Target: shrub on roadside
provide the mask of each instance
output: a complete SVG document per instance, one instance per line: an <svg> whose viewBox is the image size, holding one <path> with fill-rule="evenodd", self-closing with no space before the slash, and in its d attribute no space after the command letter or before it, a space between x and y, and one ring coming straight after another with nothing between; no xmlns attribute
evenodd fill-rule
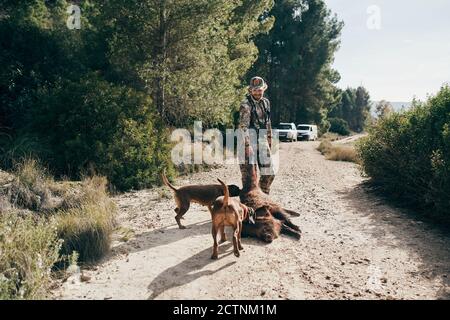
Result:
<svg viewBox="0 0 450 320"><path fill-rule="evenodd" d="M330 124L330 128L329 131L332 132L345 136L350 134L350 130L347 121L344 120L339 118L333 118L329 119Z"/></svg>
<svg viewBox="0 0 450 320"><path fill-rule="evenodd" d="M317 149L319 151L324 155L327 160L338 161L353 162L358 163L359 161L358 156L353 146L333 145L329 140L323 140Z"/></svg>
<svg viewBox="0 0 450 320"><path fill-rule="evenodd" d="M354 148L355 147L347 146L334 146L326 156L327 161L328 160L337 161L352 162L357 163L359 162L358 156Z"/></svg>
<svg viewBox="0 0 450 320"><path fill-rule="evenodd" d="M9 299L41 299L46 298L51 282L51 268L59 260L60 242L57 236L56 224L50 220L41 217L37 217L30 213L19 214L17 211L9 211L0 213L0 300Z"/></svg>
<svg viewBox="0 0 450 320"><path fill-rule="evenodd" d="M425 103L417 103L411 110L400 113L394 113L383 119L371 128L367 137L362 139L358 145L358 153L362 161L362 169L373 179L371 180L391 195L409 202L420 208L432 208L437 213L449 217L450 197L450 87L445 85L437 95L431 98Z"/></svg>
<svg viewBox="0 0 450 320"><path fill-rule="evenodd" d="M55 266L61 268L69 265L75 254L81 263L95 262L109 252L112 234L115 224L116 207L107 194L107 178L97 177L86 177L81 182L55 181L33 158L18 163L12 175L0 171L0 299L30 299L45 298L51 279L50 269ZM42 194L46 195L45 202Z"/></svg>
<svg viewBox="0 0 450 320"><path fill-rule="evenodd" d="M323 140L320 144L317 150L323 154L323 155L329 153L333 146L331 142L328 140Z"/></svg>
<svg viewBox="0 0 450 320"><path fill-rule="evenodd" d="M148 94L103 80L97 73L89 73L77 81L65 80L57 83L52 87L43 87L36 95L36 101L26 117L27 127L23 130L29 138L25 140L34 142L27 144L28 148L26 152L41 159L56 175L66 175L77 180L84 173L104 175L119 190L139 189L159 184L159 173L170 166L170 147L167 130L163 126L160 118ZM20 137L14 137L14 141L21 141ZM8 154L13 152L3 147ZM9 163L6 158L3 163ZM4 146L9 144L5 141Z"/></svg>
<svg viewBox="0 0 450 320"><path fill-rule="evenodd" d="M47 172L47 171L39 162L34 159L24 158L14 164L14 178L9 187L4 193L7 196L10 203L19 208L37 211L43 211L50 210L52 205L52 196L49 188L54 182Z"/></svg>
<svg viewBox="0 0 450 320"><path fill-rule="evenodd" d="M115 227L115 216L116 208L113 202L109 198L106 191L107 179L93 176L93 178L87 178L82 182L81 191L65 199L63 205L65 209L58 211L56 218L59 237L64 240L61 252L64 256L70 256L75 250L78 254L78 261L84 263L91 263L96 261L109 252L111 243L111 236Z"/></svg>

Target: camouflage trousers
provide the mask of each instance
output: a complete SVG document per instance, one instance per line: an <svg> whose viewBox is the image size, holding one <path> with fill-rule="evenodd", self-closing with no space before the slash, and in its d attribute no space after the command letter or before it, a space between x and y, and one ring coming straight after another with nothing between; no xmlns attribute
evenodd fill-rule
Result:
<svg viewBox="0 0 450 320"><path fill-rule="evenodd" d="M273 168L273 163L271 158L270 149L267 144L260 144L258 150L254 150L253 157L246 157L245 164L240 164L240 169L242 177L242 183L244 190L249 188L257 182L258 178L258 168L259 170L259 179L258 184L261 189L264 193L269 194L270 192L270 188L275 178L275 174Z"/></svg>

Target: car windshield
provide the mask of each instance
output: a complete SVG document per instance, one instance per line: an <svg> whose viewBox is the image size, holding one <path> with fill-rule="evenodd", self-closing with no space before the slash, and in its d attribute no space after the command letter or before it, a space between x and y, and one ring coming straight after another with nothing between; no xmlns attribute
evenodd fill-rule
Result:
<svg viewBox="0 0 450 320"><path fill-rule="evenodd" d="M310 129L310 127L308 126L298 126L297 129L300 130L305 131L309 131Z"/></svg>
<svg viewBox="0 0 450 320"><path fill-rule="evenodd" d="M287 125L288 124L284 125L279 125L278 128L280 130L290 130L292 128L291 125Z"/></svg>

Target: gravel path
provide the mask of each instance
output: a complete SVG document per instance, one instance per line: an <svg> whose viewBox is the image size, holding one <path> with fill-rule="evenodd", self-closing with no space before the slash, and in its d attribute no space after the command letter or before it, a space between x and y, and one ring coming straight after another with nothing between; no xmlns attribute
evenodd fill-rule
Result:
<svg viewBox="0 0 450 320"><path fill-rule="evenodd" d="M364 180L355 164L328 161L315 150L319 142L300 142L281 145L281 167L272 189L273 199L302 214L292 220L302 228L304 236L299 242L283 236L268 246L250 238L243 240L244 250L240 258L233 256L231 244L227 242L219 247L219 261L210 260L212 243L209 213L206 208L193 205L183 222L190 229L178 230L174 218L174 202L166 187L124 194L115 198L120 210L119 219L123 229L115 242L112 254L93 270L83 271L89 282L80 282L77 277L70 278L54 293L57 299L450 299L450 237L445 233L427 224L407 217L407 213L391 207L372 194L367 193L361 184ZM229 183L241 184L238 166L229 166L197 174L183 180L178 180L177 185L192 183L214 183L219 176ZM134 234L126 243L121 237L128 236Z"/></svg>

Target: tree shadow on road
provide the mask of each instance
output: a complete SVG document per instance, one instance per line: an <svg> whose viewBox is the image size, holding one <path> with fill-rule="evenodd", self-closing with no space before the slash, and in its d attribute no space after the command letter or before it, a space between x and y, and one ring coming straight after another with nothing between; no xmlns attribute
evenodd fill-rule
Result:
<svg viewBox="0 0 450 320"><path fill-rule="evenodd" d="M174 266L165 270L156 277L148 286L148 290L152 292L148 299L152 300L156 298L164 292L172 288L182 286L198 279L204 276L210 276L235 264L236 261L226 264L215 270L207 270L190 273L196 270L199 270L216 261L211 259L212 248L208 248L196 254ZM220 251L226 250L230 248L232 244L228 243L227 244L220 246ZM234 253L231 251L220 255L221 259Z"/></svg>
<svg viewBox="0 0 450 320"><path fill-rule="evenodd" d="M352 211L358 214L369 218L373 224L367 227L369 231L383 246L392 247L404 246L403 247L418 254L421 260L421 266L417 276L423 277L432 280L439 280L442 284L440 290L436 293L439 299L450 300L450 235L449 228L438 224L428 219L424 218L419 213L409 209L399 208L385 198L373 192L368 184L363 183L352 189L339 193L348 204ZM398 240L393 243L392 239Z"/></svg>

